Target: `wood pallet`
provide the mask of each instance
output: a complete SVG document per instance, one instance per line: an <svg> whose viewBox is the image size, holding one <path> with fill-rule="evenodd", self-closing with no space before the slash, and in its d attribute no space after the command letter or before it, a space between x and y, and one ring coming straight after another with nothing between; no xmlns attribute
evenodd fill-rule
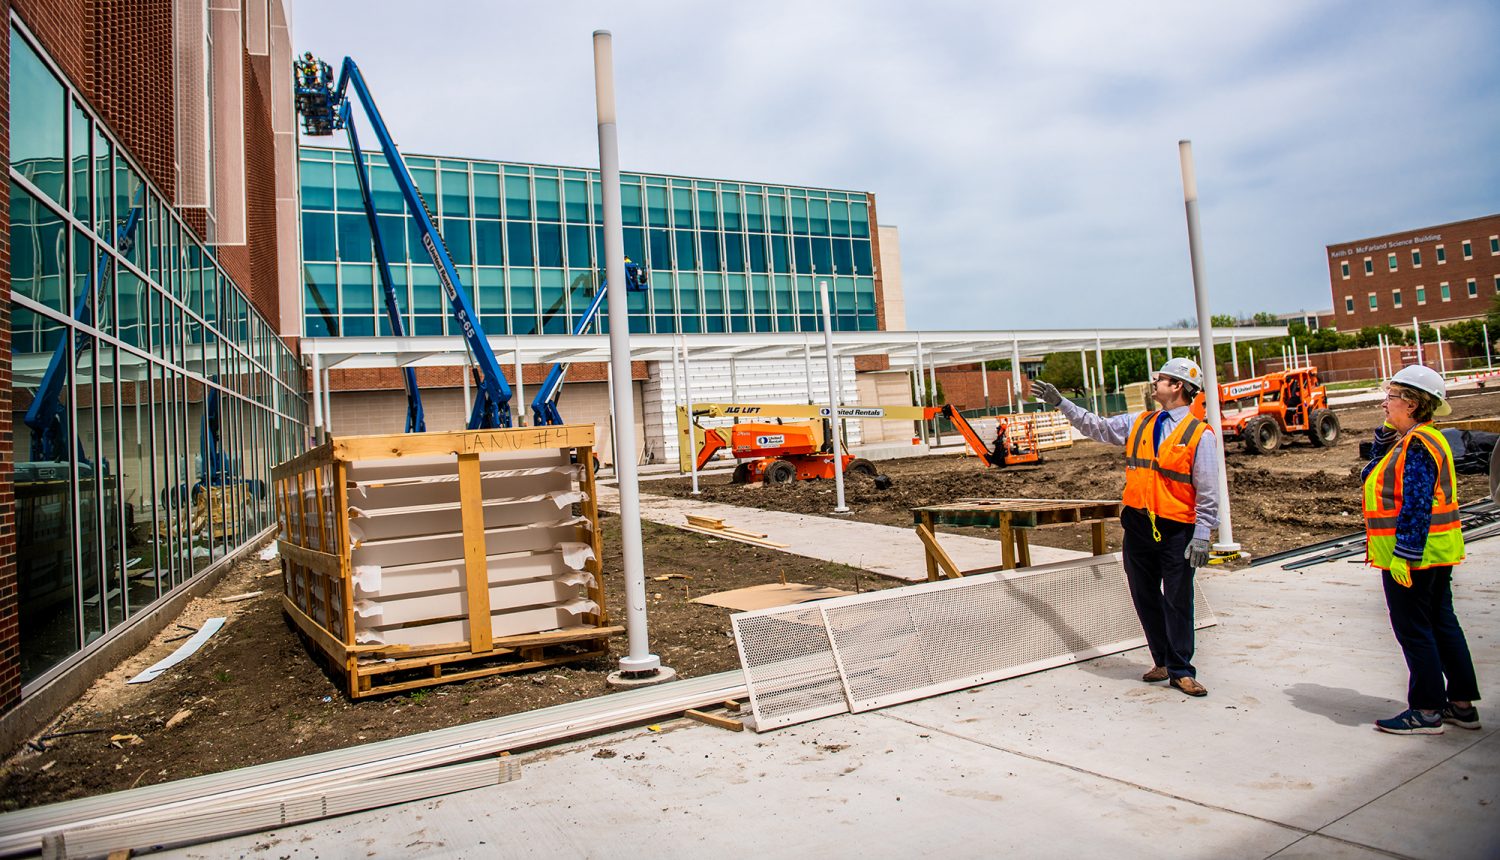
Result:
<svg viewBox="0 0 1500 860"><path fill-rule="evenodd" d="M916 533L925 546L928 581L1030 566L1029 533L1031 529L1088 523L1092 525L1092 551L1095 556L1107 553L1105 523L1119 517L1124 505L1120 501L1033 499L985 499L971 498L941 505L927 506L912 509ZM1000 565L961 571L938 542L935 528L938 524L999 529L1002 560Z"/></svg>
<svg viewBox="0 0 1500 860"><path fill-rule="evenodd" d="M594 430L590 424L550 427L382 436L338 437L273 469L284 585L283 611L310 645L344 681L351 699L454 681L590 659L608 653L608 639L624 628L609 626L602 580L602 551L593 471L572 464L592 462ZM386 539L408 553L451 546L433 562L395 559L383 575L393 577L404 568L430 566L452 581L440 594L449 608L441 616L391 623L372 636L369 618L368 564L355 563L376 542L359 537L370 516L350 503L371 489L406 496L414 490L358 478L372 469L416 469L419 477L402 479L448 500L396 508L384 522L399 528L417 518L438 519L437 532ZM557 494L568 511L558 522L529 526L530 509L517 509L525 523L496 526L492 521L499 506L535 502L534 498L496 499L512 483L534 479L538 471L571 490ZM507 587L540 585L576 592L579 610L559 605L554 617L577 620L552 630L505 626L531 610L531 605L492 605L492 594L505 595ZM496 580L495 567L507 559L536 560L545 569L566 545L580 548L582 584L525 574L513 581ZM512 533L573 542L514 550L504 543ZM413 629L454 634L437 641L393 641ZM509 458L534 457L553 465L543 468L502 468ZM427 600L423 591L388 599L413 601Z"/></svg>
<svg viewBox="0 0 1500 860"><path fill-rule="evenodd" d="M722 519L689 514L685 516L688 524L680 527L686 530L765 547L779 549L786 548L790 545L768 540L768 534L750 532L725 524Z"/></svg>

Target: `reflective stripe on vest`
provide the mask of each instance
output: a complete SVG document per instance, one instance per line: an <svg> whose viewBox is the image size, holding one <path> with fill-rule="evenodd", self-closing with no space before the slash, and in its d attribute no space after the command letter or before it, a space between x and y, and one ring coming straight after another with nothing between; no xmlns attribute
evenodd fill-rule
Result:
<svg viewBox="0 0 1500 860"><path fill-rule="evenodd" d="M1190 524L1196 520L1196 492L1192 483L1192 467L1197 447L1207 427L1202 421L1189 415L1164 436L1159 447L1153 450L1154 423L1164 414L1159 411L1151 411L1138 416L1127 439L1126 454L1126 483L1123 500L1126 505L1151 512L1154 516Z"/></svg>
<svg viewBox="0 0 1500 860"><path fill-rule="evenodd" d="M1377 568L1388 569L1394 556L1397 524L1403 499L1406 458L1411 444L1417 442L1425 446L1437 464L1437 475L1433 491L1431 520L1421 560L1411 565L1414 569L1459 564L1465 556L1456 491L1456 481L1451 450L1441 433L1428 423L1414 428L1387 452L1371 471L1364 484L1364 514L1366 527L1368 561Z"/></svg>

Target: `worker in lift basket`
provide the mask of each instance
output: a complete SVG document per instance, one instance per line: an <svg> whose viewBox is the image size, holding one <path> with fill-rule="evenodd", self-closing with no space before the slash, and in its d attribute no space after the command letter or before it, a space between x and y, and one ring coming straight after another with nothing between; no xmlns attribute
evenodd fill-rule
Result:
<svg viewBox="0 0 1500 860"><path fill-rule="evenodd" d="M1131 595L1154 665L1141 679L1149 683L1165 681L1189 696L1203 697L1208 691L1197 679L1192 660L1194 649L1194 604L1193 581L1196 569L1208 563L1210 533L1218 523L1217 474L1217 438L1205 423L1190 415L1190 404L1204 385L1202 370L1188 358L1170 358L1153 377L1151 396L1160 409L1102 418L1063 398L1057 388L1041 380L1032 381L1032 396L1058 409L1082 434L1097 441L1126 447L1126 475L1121 522L1124 532L1122 556Z"/></svg>

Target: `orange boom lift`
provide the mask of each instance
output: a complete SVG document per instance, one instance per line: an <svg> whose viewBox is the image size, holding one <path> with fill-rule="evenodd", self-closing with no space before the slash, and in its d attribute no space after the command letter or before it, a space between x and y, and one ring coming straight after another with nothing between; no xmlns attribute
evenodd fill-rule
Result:
<svg viewBox="0 0 1500 860"><path fill-rule="evenodd" d="M717 453L726 449L739 461L733 476L734 483L789 483L795 480L832 479L835 475L827 407L786 404L705 404L694 407L692 426L695 446L700 432L703 440L695 455L695 467L702 470ZM841 407L839 414L843 419L928 420L941 416L949 420L963 437L971 451L987 465L999 467L1042 462L1034 427L1024 416L998 416L998 431L994 444L986 444L968 421L950 405L938 407ZM878 471L871 461L847 454L843 455L843 472L875 477ZM697 423L701 418L746 417L753 419L725 427L704 428ZM687 442L686 410L679 406L679 442ZM785 422L779 419L808 417L812 420ZM756 419L777 418L775 422Z"/></svg>

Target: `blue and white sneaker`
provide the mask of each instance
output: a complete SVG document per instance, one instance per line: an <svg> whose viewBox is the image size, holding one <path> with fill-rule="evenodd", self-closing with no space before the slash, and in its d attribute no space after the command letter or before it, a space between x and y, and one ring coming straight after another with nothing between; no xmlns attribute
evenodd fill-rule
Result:
<svg viewBox="0 0 1500 860"><path fill-rule="evenodd" d="M1443 710L1441 715L1444 722L1459 726L1464 729L1477 730L1481 728L1476 707L1461 708L1450 702Z"/></svg>
<svg viewBox="0 0 1500 860"><path fill-rule="evenodd" d="M1376 721L1375 725L1378 730L1389 733L1398 734L1442 734L1444 730L1442 716L1440 712L1430 717L1424 716L1422 712L1414 709L1410 709L1392 718Z"/></svg>

